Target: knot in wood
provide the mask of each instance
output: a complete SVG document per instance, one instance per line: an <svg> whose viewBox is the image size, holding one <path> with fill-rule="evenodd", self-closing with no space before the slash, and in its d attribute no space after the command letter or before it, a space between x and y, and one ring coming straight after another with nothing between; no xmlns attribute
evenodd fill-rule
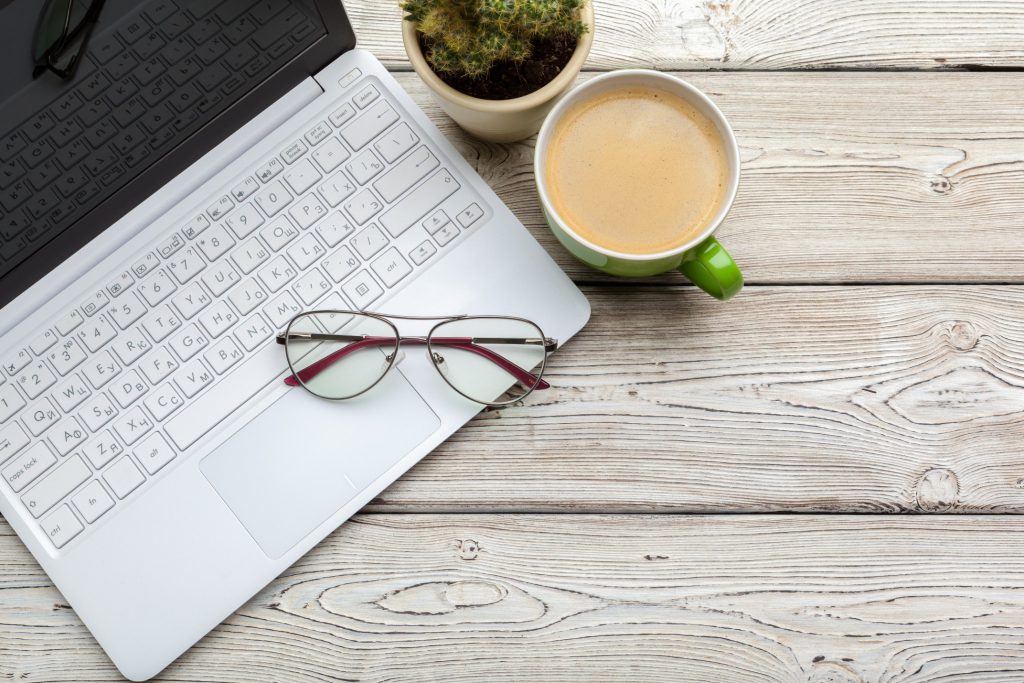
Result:
<svg viewBox="0 0 1024 683"><path fill-rule="evenodd" d="M949 342L955 348L961 351L966 351L974 348L977 344L979 339L979 335L975 327L972 323L965 321L957 321L951 325L949 332Z"/></svg>
<svg viewBox="0 0 1024 683"><path fill-rule="evenodd" d="M459 541L458 551L461 559L466 560L473 560L477 558L479 550L479 544L474 540L468 539Z"/></svg>
<svg viewBox="0 0 1024 683"><path fill-rule="evenodd" d="M808 683L863 683L863 678L853 670L847 666L838 662L826 661L816 661L808 678Z"/></svg>
<svg viewBox="0 0 1024 683"><path fill-rule="evenodd" d="M924 512L940 512L948 510L955 504L959 491L958 477L950 470L943 468L935 468L926 472L919 481L916 488L916 502L919 509Z"/></svg>
<svg viewBox="0 0 1024 683"><path fill-rule="evenodd" d="M937 194L946 194L952 191L953 185L951 181L948 177L941 175L931 178L930 185L930 189Z"/></svg>

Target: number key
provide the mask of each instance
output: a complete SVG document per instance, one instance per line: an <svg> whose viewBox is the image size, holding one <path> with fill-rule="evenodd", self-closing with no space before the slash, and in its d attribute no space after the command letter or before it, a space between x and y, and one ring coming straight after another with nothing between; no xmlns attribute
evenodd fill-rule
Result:
<svg viewBox="0 0 1024 683"><path fill-rule="evenodd" d="M176 287L171 279L162 268L154 273L139 285L138 292L143 296L150 306L155 306L161 302L174 292Z"/></svg>
<svg viewBox="0 0 1024 683"><path fill-rule="evenodd" d="M91 352L95 353L108 342L116 336L116 329L108 322L104 316L99 316L86 324L76 335L77 337Z"/></svg>
<svg viewBox="0 0 1024 683"><path fill-rule="evenodd" d="M37 398L46 390L56 383L56 379L45 363L41 359L24 369L18 376L16 380L30 400Z"/></svg>
<svg viewBox="0 0 1024 683"><path fill-rule="evenodd" d="M64 341L47 355L47 358L61 376L65 375L80 364L86 359L86 355L79 344L72 337Z"/></svg>

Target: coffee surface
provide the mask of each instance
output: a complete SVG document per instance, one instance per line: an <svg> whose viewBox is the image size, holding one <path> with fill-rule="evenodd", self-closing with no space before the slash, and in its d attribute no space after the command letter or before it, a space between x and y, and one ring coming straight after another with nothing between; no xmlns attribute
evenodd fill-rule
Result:
<svg viewBox="0 0 1024 683"><path fill-rule="evenodd" d="M615 90L580 103L566 113L554 130L545 165L547 191L556 213L580 236L604 248L626 253L651 254L679 247L703 231L720 207L726 190L728 169L723 140L714 123L681 97L655 88L634 87Z"/></svg>

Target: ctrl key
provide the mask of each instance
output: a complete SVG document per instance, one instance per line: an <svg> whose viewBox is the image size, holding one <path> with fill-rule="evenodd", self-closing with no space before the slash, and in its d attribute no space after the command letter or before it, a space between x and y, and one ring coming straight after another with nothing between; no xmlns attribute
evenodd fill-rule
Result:
<svg viewBox="0 0 1024 683"><path fill-rule="evenodd" d="M83 526L67 505L63 505L41 522L41 528L59 550L83 530Z"/></svg>

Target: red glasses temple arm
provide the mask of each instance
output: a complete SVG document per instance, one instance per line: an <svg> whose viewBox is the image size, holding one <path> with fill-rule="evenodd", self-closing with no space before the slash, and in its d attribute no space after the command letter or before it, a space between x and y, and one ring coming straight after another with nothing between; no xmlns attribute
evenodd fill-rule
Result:
<svg viewBox="0 0 1024 683"><path fill-rule="evenodd" d="M550 387L547 382L490 349L474 344L471 337L432 338L430 344L446 346L475 353L493 362L518 380L528 386L536 384L535 389L546 389ZM339 349L316 361L294 375L287 376L284 381L290 386L296 386L311 380L333 364L353 352L367 347L395 345L394 337L365 337ZM403 339L401 343L427 343L418 339Z"/></svg>

